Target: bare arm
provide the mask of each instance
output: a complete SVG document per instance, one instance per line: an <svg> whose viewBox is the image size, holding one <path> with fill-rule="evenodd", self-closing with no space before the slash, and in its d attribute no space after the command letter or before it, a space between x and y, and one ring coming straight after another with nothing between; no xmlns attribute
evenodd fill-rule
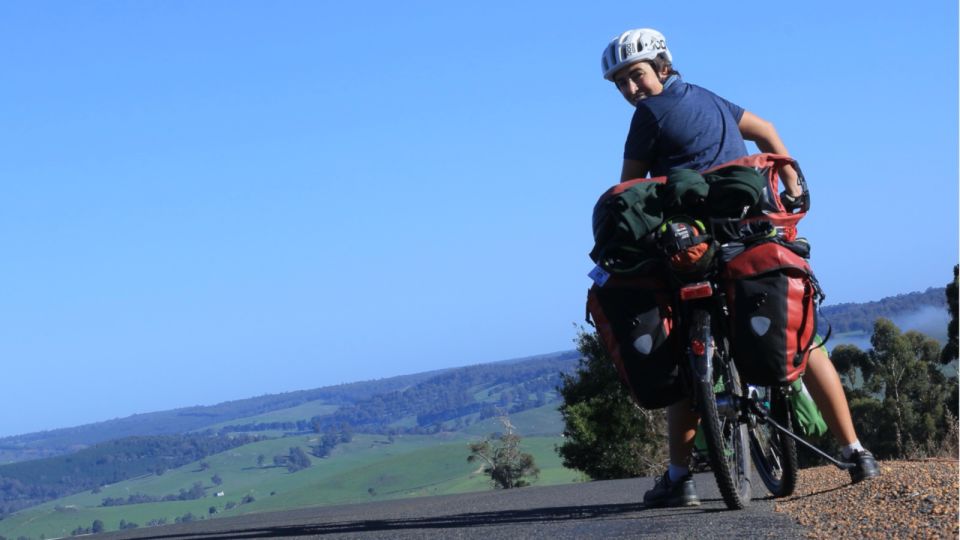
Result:
<svg viewBox="0 0 960 540"><path fill-rule="evenodd" d="M635 160L625 159L624 158L620 182L622 182L638 178L642 178L646 176L649 171L649 167L647 162Z"/></svg>
<svg viewBox="0 0 960 540"><path fill-rule="evenodd" d="M740 132L745 139L753 141L762 152L771 153L790 156L772 123L745 110L738 125ZM782 171L782 179L787 193L795 197L801 195L802 191L798 184L798 176L796 171L793 167L788 165Z"/></svg>

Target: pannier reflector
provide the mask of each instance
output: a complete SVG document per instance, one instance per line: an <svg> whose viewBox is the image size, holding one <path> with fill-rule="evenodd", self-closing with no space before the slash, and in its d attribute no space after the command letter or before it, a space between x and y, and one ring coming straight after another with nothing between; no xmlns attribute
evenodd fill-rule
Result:
<svg viewBox="0 0 960 540"><path fill-rule="evenodd" d="M680 298L685 301L691 299L704 298L712 296L713 289L710 283L705 281L685 286L680 289Z"/></svg>
<svg viewBox="0 0 960 540"><path fill-rule="evenodd" d="M750 319L750 323L753 330L758 336L763 336L770 329L771 321L768 317L756 316Z"/></svg>
<svg viewBox="0 0 960 540"><path fill-rule="evenodd" d="M652 349L653 345L653 337L648 334L638 337L633 343L633 345L636 350L642 354L648 355Z"/></svg>

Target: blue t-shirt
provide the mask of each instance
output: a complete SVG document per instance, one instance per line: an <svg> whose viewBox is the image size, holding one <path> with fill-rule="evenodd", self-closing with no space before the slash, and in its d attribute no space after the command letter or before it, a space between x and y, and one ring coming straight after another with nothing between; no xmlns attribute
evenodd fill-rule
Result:
<svg viewBox="0 0 960 540"><path fill-rule="evenodd" d="M650 176L665 176L671 169L684 168L702 171L747 155L746 145L737 126L745 110L703 88L685 82L677 76L671 76L666 82L663 92L640 101L633 116L624 151L624 158L646 162L650 167Z"/></svg>

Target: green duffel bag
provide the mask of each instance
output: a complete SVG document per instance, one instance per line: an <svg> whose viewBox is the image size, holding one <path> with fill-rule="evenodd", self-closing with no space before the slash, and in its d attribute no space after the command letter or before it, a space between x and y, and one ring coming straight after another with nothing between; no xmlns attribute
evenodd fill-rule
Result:
<svg viewBox="0 0 960 540"><path fill-rule="evenodd" d="M691 169L675 169L670 172L662 189L661 197L663 207L668 213L685 212L698 208L702 201L708 197L710 187L703 175Z"/></svg>
<svg viewBox="0 0 960 540"><path fill-rule="evenodd" d="M709 186L706 204L711 217L739 219L759 212L758 204L762 198L767 185L766 179L754 168L736 165L719 169L703 175L704 179Z"/></svg>
<svg viewBox="0 0 960 540"><path fill-rule="evenodd" d="M653 233L664 220L660 198L660 184L653 182L639 182L618 193L606 194L595 204L592 219L595 244L590 253L591 259L608 272L620 274L636 273L649 264L655 264L659 262L653 243Z"/></svg>
<svg viewBox="0 0 960 540"><path fill-rule="evenodd" d="M739 219L759 212L759 204L767 184L766 179L753 167L734 165L703 174L691 169L675 169L670 172L661 191L662 207L667 215L679 212L692 213L699 218L714 218Z"/></svg>

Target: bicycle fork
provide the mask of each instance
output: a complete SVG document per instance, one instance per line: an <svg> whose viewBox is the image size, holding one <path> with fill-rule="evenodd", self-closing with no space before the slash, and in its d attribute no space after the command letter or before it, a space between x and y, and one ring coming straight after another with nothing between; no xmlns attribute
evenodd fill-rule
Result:
<svg viewBox="0 0 960 540"><path fill-rule="evenodd" d="M695 383L702 383L703 387L712 387L714 383L714 359L716 352L716 343L712 326L712 309L706 305L702 304L706 298L713 296L713 285L709 282L699 282L680 288L680 298L682 302L699 301L702 305L692 305L688 307L687 312L690 318L690 332L688 345L689 359L692 375ZM715 398L717 414L721 419L734 420L739 416L739 404L735 395L728 389L721 393L715 393Z"/></svg>
<svg viewBox="0 0 960 540"><path fill-rule="evenodd" d="M693 325L695 329L691 334L689 343L690 361L695 382L713 384L713 359L715 346L710 329L710 316L705 310L693 310Z"/></svg>

